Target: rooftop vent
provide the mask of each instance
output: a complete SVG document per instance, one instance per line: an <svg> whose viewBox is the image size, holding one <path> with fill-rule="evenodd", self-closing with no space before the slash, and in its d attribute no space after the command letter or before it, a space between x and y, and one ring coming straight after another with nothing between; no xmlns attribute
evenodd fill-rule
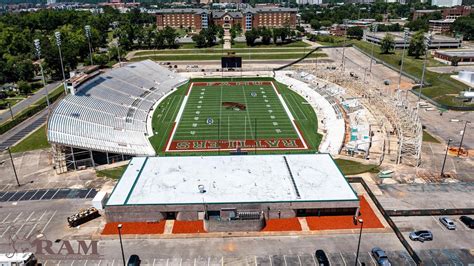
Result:
<svg viewBox="0 0 474 266"><path fill-rule="evenodd" d="M201 193L205 193L206 191L204 187L204 185L198 185L199 192Z"/></svg>

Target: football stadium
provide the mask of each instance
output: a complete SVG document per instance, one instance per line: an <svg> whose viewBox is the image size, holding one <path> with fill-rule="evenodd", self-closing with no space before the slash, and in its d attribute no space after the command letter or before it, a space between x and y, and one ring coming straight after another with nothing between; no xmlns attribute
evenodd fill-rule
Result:
<svg viewBox="0 0 474 266"><path fill-rule="evenodd" d="M303 82L281 72L266 76L248 74L244 77L232 75L216 77L190 76L175 72L150 60L146 60L86 75L68 84L69 94L53 109L48 122L48 139L53 147L56 170L61 172L99 166L129 160L127 168L111 194L105 207L107 222L153 222L169 219L188 221L203 220L207 231L260 231L268 219L292 218L302 216L339 215L358 215L359 199L330 155L339 153L345 134L345 124L342 116L329 100Z"/></svg>

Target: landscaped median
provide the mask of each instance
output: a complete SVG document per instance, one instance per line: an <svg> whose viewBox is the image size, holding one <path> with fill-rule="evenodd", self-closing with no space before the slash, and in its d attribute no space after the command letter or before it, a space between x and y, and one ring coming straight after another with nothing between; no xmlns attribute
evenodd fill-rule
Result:
<svg viewBox="0 0 474 266"><path fill-rule="evenodd" d="M2 134L29 118L33 116L42 110L47 107L46 97L43 97L37 101L26 109L19 113L15 115L13 120L11 119L7 120L7 121L0 125L0 134ZM49 99L51 104L59 98L64 91L63 84L59 84L56 88L49 92Z"/></svg>
<svg viewBox="0 0 474 266"><path fill-rule="evenodd" d="M270 219L266 221L266 225L261 232L232 232L232 235L236 236L240 235L255 236L293 233L300 234L310 234L314 232L322 232L328 230L343 230L340 232L345 232L345 230L352 230L360 228L360 225L354 224L354 216L349 215L343 216L315 216L274 219ZM177 221L179 220L169 221L163 220L159 222L130 222L122 223L121 233L124 235L161 235L168 238L179 237L218 237L224 234L229 234L230 232L206 232L204 228L204 224L202 220L194 221ZM364 222L363 227L366 229L383 229L385 228L364 196L360 196L360 217ZM118 234L118 223L107 223L102 231L101 235L105 236ZM166 223L172 222L171 234L164 234ZM306 221L308 228L304 230L300 220Z"/></svg>

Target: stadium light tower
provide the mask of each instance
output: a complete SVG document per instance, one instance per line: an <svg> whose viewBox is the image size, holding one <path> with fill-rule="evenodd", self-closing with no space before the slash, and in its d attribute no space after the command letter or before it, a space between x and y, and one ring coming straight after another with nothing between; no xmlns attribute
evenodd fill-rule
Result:
<svg viewBox="0 0 474 266"><path fill-rule="evenodd" d="M59 32L55 32L56 43L58 47L60 59L61 66L63 79L63 84L66 95L67 93L66 84L66 80L65 75L63 62L61 48L61 33Z"/></svg>
<svg viewBox="0 0 474 266"><path fill-rule="evenodd" d="M88 40L90 56L90 60L92 66L93 64L92 50L91 39L91 29L90 25L86 25L85 28L85 33Z"/></svg>
<svg viewBox="0 0 474 266"><path fill-rule="evenodd" d="M409 28L404 28L404 43L401 60L400 69L399 74L398 85L397 89L400 91L401 80L402 76L404 60L405 52L407 43L409 36ZM408 95L408 90L407 93Z"/></svg>
<svg viewBox="0 0 474 266"><path fill-rule="evenodd" d="M343 23L345 31L345 35L343 47L342 56L342 70L344 73L345 67L345 49L347 38L347 24L348 20L344 18Z"/></svg>
<svg viewBox="0 0 474 266"><path fill-rule="evenodd" d="M375 43L373 40L371 48L371 58L370 62L369 71L371 73L372 66L374 55L374 49ZM373 26L372 24L372 30L374 38L375 38L375 33L376 33L378 28L378 24L374 24Z"/></svg>
<svg viewBox="0 0 474 266"><path fill-rule="evenodd" d="M41 62L41 50L40 41L39 39L35 39L34 42L35 49L35 53L38 59L41 73L42 77L42 80L44 88L45 88L46 100L48 108L48 109L50 108L49 93L47 88L45 79L44 74L43 68Z"/></svg>
<svg viewBox="0 0 474 266"><path fill-rule="evenodd" d="M118 36L117 39L116 44L118 55L119 66L121 66L120 52L119 45L120 36ZM118 26L118 22L116 21L115 20L112 24L112 25L115 30Z"/></svg>
<svg viewBox="0 0 474 266"><path fill-rule="evenodd" d="M432 42L433 36L431 32L429 32L427 37L425 39L425 55L423 67L422 72L421 82L418 94L418 102L420 102L422 89L424 85L425 74L426 68L426 64L429 47L430 46Z"/></svg>

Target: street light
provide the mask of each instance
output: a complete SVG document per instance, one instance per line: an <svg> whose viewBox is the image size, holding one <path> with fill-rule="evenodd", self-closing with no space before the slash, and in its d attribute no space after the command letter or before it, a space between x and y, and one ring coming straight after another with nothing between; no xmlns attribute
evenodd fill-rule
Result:
<svg viewBox="0 0 474 266"><path fill-rule="evenodd" d="M5 150L8 151L12 166L16 180L18 187L20 187L20 185L16 169L12 156L10 149L10 147L6 147Z"/></svg>
<svg viewBox="0 0 474 266"><path fill-rule="evenodd" d="M61 66L63 79L63 83L65 92L67 94L66 84L65 80L66 81L65 75L63 62L61 48L61 33L59 32L55 32L56 43L58 47L60 59Z"/></svg>
<svg viewBox="0 0 474 266"><path fill-rule="evenodd" d="M360 230L358 244L356 256L355 262L355 266L359 265L358 264L358 260L360 247L361 239L363 224L363 219L358 219L358 221L360 224Z"/></svg>
<svg viewBox="0 0 474 266"><path fill-rule="evenodd" d="M424 85L425 72L426 68L426 64L428 52L429 46L431 45L433 37L431 31L425 39L425 55L423 67L422 71L422 75L420 87L418 95L418 103L420 100L421 96L421 92Z"/></svg>
<svg viewBox="0 0 474 266"><path fill-rule="evenodd" d="M402 53L400 69L399 73L398 86L398 90L400 90L401 81L403 68L405 52L406 46L410 32L409 34L409 28L404 28L404 44Z"/></svg>
<svg viewBox="0 0 474 266"><path fill-rule="evenodd" d="M343 20L343 21L345 32L345 36L343 45L342 58L342 70L344 73L345 67L345 49L347 37L347 24L348 20L346 19Z"/></svg>
<svg viewBox="0 0 474 266"><path fill-rule="evenodd" d="M118 227L117 225L119 236L121 249L122 257L124 266L126 265L125 259L123 246L121 234L122 224L118 224Z"/></svg>
<svg viewBox="0 0 474 266"><path fill-rule="evenodd" d="M445 163L447 158L447 154L449 149L449 146L452 140L453 139L448 139L447 146L443 162L441 171L441 175L439 176L444 177L444 173Z"/></svg>
<svg viewBox="0 0 474 266"><path fill-rule="evenodd" d="M372 41L371 53L371 57L369 71L371 73L373 59L374 57L374 51L375 41ZM378 28L378 24L373 24L375 25L372 25L373 38L375 39L375 33L376 33Z"/></svg>
<svg viewBox="0 0 474 266"><path fill-rule="evenodd" d="M39 39L35 39L34 42L35 49L35 53L37 57L39 62L43 85L45 89L46 98L48 109L50 108L49 93L47 88L45 79L44 74L43 68L41 62L41 50L40 41Z"/></svg>
<svg viewBox="0 0 474 266"><path fill-rule="evenodd" d="M85 28L86 38L87 36L89 47L90 57L91 65L93 65L92 49L91 42L91 29L90 25L86 25Z"/></svg>
<svg viewBox="0 0 474 266"><path fill-rule="evenodd" d="M472 122L468 121L465 121L464 129L463 129L461 141L459 145L457 157L458 156L459 158L461 150L464 137L466 129L467 124Z"/></svg>

